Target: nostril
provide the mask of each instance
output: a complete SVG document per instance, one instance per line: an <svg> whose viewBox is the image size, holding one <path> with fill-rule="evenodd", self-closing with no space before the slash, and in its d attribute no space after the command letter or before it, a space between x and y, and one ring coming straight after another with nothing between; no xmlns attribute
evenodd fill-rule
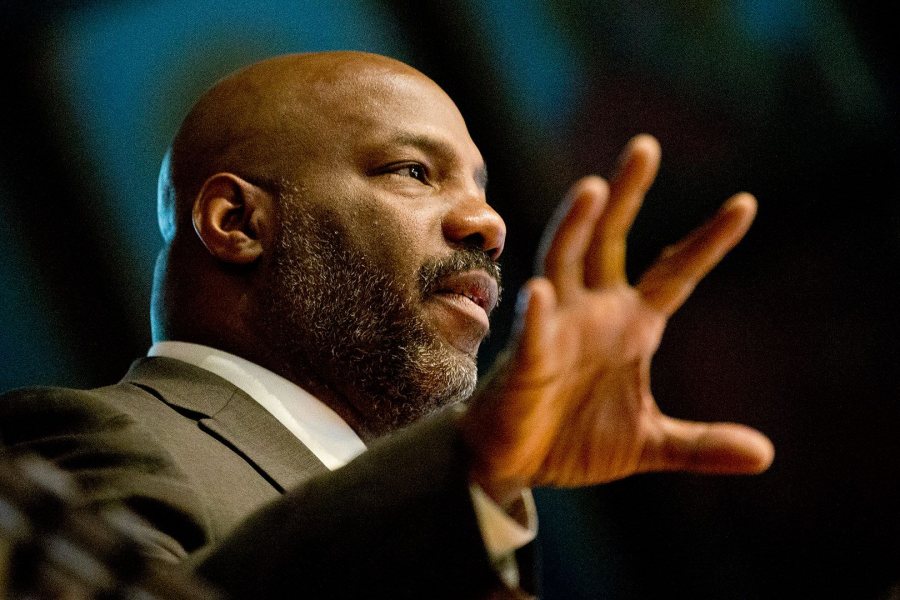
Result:
<svg viewBox="0 0 900 600"><path fill-rule="evenodd" d="M464 248L478 250L488 255L492 261L497 261L502 250L502 246L493 246L486 236L480 233L473 233L462 239L460 245Z"/></svg>
<svg viewBox="0 0 900 600"><path fill-rule="evenodd" d="M474 233L467 236L461 240L463 246L488 252L493 250L486 248L487 243L484 235L480 233Z"/></svg>

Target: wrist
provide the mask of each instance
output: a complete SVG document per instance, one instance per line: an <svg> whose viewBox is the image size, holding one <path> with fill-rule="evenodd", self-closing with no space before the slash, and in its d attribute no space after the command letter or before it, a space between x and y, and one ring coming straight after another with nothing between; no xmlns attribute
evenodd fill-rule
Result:
<svg viewBox="0 0 900 600"><path fill-rule="evenodd" d="M506 510L512 508L516 502L521 502L522 491L528 487L528 483L522 479L514 477L504 477L500 475L500 470L496 468L496 453L491 450L492 445L486 441L484 432L480 428L473 411L460 407L457 417L457 425L468 454L468 473L470 482L477 485L498 505Z"/></svg>

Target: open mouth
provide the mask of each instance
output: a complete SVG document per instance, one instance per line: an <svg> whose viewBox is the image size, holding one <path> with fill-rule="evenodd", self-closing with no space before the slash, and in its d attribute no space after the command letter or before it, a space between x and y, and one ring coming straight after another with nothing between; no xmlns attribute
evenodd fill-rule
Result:
<svg viewBox="0 0 900 600"><path fill-rule="evenodd" d="M499 297L499 286L495 279L482 270L455 273L441 278L433 288L431 293L464 302L471 302L483 310L485 315L489 315L497 305Z"/></svg>

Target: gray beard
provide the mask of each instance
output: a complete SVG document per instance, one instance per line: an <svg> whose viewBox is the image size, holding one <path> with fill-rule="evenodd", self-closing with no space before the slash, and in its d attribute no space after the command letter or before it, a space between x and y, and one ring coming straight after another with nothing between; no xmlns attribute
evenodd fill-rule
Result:
<svg viewBox="0 0 900 600"><path fill-rule="evenodd" d="M379 436L401 428L450 404L464 400L472 394L478 381L476 360L454 348L430 329L421 313L420 302L437 279L448 272L483 267L499 279L499 267L481 251L467 250L456 252L447 259L423 265L417 283L420 289L411 289L356 249L327 214L312 214L296 190L281 193L279 203L281 226L270 271L271 277L263 297L257 299L260 321L273 353L293 370L303 371L316 385L323 386L341 401L348 403L370 435Z"/></svg>

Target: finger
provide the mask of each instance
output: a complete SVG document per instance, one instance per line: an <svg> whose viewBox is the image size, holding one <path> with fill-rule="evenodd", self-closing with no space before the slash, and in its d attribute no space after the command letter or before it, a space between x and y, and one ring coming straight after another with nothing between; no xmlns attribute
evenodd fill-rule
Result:
<svg viewBox="0 0 900 600"><path fill-rule="evenodd" d="M633 138L623 152L616 175L610 180L609 200L603 214L598 221L587 255L585 281L589 287L605 286L625 282L625 252L627 236L645 195L657 174L661 152L658 142L651 136L643 134Z"/></svg>
<svg viewBox="0 0 900 600"><path fill-rule="evenodd" d="M683 471L713 474L757 474L767 470L774 458L774 445L764 434L747 426L731 423L704 423L681 420L663 416L661 423L662 434L657 446L647 453L645 464L640 466L640 471Z"/></svg>
<svg viewBox="0 0 900 600"><path fill-rule="evenodd" d="M561 302L565 302L570 294L584 286L584 259L598 218L608 197L608 185L602 178L591 176L582 179L575 183L570 190L566 200L560 206L553 220L557 225L547 230L548 235L542 243L543 273L556 287Z"/></svg>
<svg viewBox="0 0 900 600"><path fill-rule="evenodd" d="M757 206L755 198L749 194L743 193L735 196L725 203L715 216L675 245L665 250L653 266L644 274L636 287L648 303L667 314L671 314L680 307L703 277L743 238L754 218Z"/></svg>

